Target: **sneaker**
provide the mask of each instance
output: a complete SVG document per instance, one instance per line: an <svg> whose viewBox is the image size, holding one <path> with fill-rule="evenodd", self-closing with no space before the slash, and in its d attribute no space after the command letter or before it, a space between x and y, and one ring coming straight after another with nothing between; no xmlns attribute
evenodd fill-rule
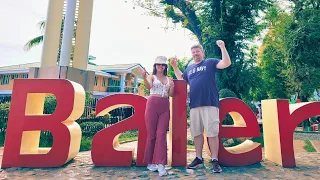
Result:
<svg viewBox="0 0 320 180"><path fill-rule="evenodd" d="M151 171L157 171L158 168L156 164L148 164L147 169L149 169Z"/></svg>
<svg viewBox="0 0 320 180"><path fill-rule="evenodd" d="M203 167L203 160L200 160L197 156L193 161L193 162L186 167L189 169L194 169Z"/></svg>
<svg viewBox="0 0 320 180"><path fill-rule="evenodd" d="M213 160L212 163L213 167L212 171L214 172L212 173L218 173L222 172L222 170L219 164L218 160Z"/></svg>
<svg viewBox="0 0 320 180"><path fill-rule="evenodd" d="M167 171L165 170L165 166L161 164L159 164L158 167L159 176L161 177L167 175Z"/></svg>

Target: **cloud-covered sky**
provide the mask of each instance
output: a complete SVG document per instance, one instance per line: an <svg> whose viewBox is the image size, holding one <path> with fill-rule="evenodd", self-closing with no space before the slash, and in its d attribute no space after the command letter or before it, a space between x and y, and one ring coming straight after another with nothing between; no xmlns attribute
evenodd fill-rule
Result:
<svg viewBox="0 0 320 180"><path fill-rule="evenodd" d="M109 64L136 63L140 63L150 71L156 56L161 55L169 57L173 56L182 57L190 57L190 47L197 42L190 34L190 31L182 28L178 24L174 30L170 29L165 32L164 27L168 24L167 20L149 16L144 14L145 10L138 8L134 8L129 0L127 4L124 0L94 0L94 6L90 46L89 53L97 58L94 63L105 65ZM0 24L3 26L0 29L0 66L18 64L41 61L41 55L42 45L34 48L27 52L23 50L24 44L29 40L41 34L37 26L38 22L46 18L48 0L1 0L0 13Z"/></svg>

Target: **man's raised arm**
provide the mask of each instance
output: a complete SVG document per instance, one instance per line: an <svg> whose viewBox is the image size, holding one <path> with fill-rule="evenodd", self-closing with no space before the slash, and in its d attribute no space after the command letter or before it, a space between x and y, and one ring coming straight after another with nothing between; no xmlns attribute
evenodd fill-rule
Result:
<svg viewBox="0 0 320 180"><path fill-rule="evenodd" d="M177 65L177 60L178 59L174 58L170 61L170 64L173 68L176 76L178 80L183 80L182 73Z"/></svg>
<svg viewBox="0 0 320 180"><path fill-rule="evenodd" d="M225 44L222 40L219 40L216 42L220 49L221 49L222 55L222 60L217 64L216 68L221 69L223 69L229 67L231 65L231 61L228 53L226 49Z"/></svg>

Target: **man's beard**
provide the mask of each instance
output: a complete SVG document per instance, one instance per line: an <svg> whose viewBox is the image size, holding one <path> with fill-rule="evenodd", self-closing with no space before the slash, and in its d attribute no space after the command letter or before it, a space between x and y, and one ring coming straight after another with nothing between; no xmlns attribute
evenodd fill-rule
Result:
<svg viewBox="0 0 320 180"><path fill-rule="evenodd" d="M197 57L194 57L194 61L198 62L202 60L201 59L199 56L195 56Z"/></svg>

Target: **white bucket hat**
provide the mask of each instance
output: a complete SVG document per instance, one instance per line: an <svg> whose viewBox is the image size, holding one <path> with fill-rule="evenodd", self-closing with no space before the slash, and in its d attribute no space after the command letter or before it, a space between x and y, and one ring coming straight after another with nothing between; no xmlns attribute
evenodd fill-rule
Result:
<svg viewBox="0 0 320 180"><path fill-rule="evenodd" d="M154 65L155 64L167 64L167 58L163 56L158 56L159 57L156 57Z"/></svg>

